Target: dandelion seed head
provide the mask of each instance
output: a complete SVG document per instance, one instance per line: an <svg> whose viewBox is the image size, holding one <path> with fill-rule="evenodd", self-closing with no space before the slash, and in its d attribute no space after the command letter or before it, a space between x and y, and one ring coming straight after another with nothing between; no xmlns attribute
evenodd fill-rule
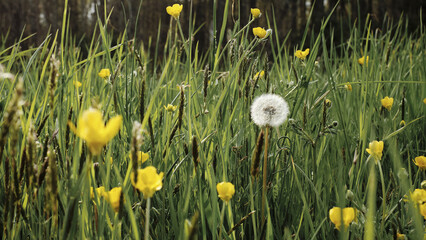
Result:
<svg viewBox="0 0 426 240"><path fill-rule="evenodd" d="M283 98L278 95L274 94L264 94L254 99L252 106L251 107L251 117L254 123L259 126L265 126L278 127L286 120L289 113L289 108L287 102Z"/></svg>

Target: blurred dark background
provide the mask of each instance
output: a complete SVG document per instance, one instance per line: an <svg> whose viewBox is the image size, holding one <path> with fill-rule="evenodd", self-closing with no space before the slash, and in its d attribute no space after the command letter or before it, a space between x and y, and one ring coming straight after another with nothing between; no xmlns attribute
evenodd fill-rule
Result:
<svg viewBox="0 0 426 240"><path fill-rule="evenodd" d="M84 48L90 42L97 19L97 8L101 19L104 19L104 2L106 2L107 13L113 11L107 28L117 37L127 27L128 36L136 35L136 42L142 41L146 47L150 38L154 44L157 40L157 35L160 27L160 43L165 41L170 22L170 18L165 11L166 7L176 2L185 5L179 20L186 32L189 22L190 0L143 0L135 34L135 27L139 6L141 0L69 0L68 5L70 31L78 44ZM275 15L278 31L279 38L283 39L291 31L287 44L294 45L299 43L304 31L309 12L314 5L313 18L309 27L310 33L318 31L322 19L326 17L337 3L337 0L317 0L313 5L314 0L230 0L228 22L227 29L232 29L237 18L241 18L241 25L245 25L248 21L250 16L250 8L256 7L262 10L263 16L254 22L252 27L258 26L267 27L267 14L272 26L272 16ZM22 44L24 48L40 44L49 31L54 32L61 27L65 0L0 0L0 29L1 43L10 46L23 34L24 37L36 32L37 34ZM337 32L336 36L347 36L351 25L363 26L369 13L373 29L383 29L384 22L391 21L396 24L402 15L408 31L412 32L419 28L421 20L424 24L424 6L425 0L341 0L330 21L330 26ZM204 24L195 37L201 49L207 49L211 38L213 21L213 0L192 0L196 28ZM225 0L217 0L217 25L220 30ZM422 14L423 19L419 20Z"/></svg>

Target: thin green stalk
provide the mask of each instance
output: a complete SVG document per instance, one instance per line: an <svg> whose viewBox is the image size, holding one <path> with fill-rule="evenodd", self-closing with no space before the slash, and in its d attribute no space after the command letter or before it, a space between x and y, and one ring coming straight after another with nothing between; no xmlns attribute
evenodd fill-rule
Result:
<svg viewBox="0 0 426 240"><path fill-rule="evenodd" d="M251 178L250 181L249 185L250 195L250 208L252 212L255 211L254 201L253 184L253 178ZM254 239L258 239L257 236L256 219L255 214L253 214L252 217L252 222L254 235Z"/></svg>
<svg viewBox="0 0 426 240"><path fill-rule="evenodd" d="M223 202L223 205L221 211L221 221L219 227L220 228L219 231L219 236L218 234L219 238L217 239L222 239L221 235L222 233L222 228L224 228L223 223L225 212L225 210L226 202Z"/></svg>
<svg viewBox="0 0 426 240"><path fill-rule="evenodd" d="M381 180L382 192L383 196L382 205L383 212L381 224L381 228L380 229L382 233L384 229L384 224L386 217L386 191L385 186L383 173L381 164L379 159L378 164L378 166Z"/></svg>
<svg viewBox="0 0 426 240"><path fill-rule="evenodd" d="M369 175L367 188L368 188L367 192L368 196L367 203L367 209L366 224L365 231L364 240L374 240L375 238L375 226L376 204L375 205L376 199L376 186L377 188L376 175L374 165L374 160L370 159L369 165L370 171ZM368 158L367 161L369 160Z"/></svg>

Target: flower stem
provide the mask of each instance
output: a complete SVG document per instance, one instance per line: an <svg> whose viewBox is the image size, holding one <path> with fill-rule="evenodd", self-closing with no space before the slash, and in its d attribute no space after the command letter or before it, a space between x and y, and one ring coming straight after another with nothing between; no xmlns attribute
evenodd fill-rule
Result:
<svg viewBox="0 0 426 240"><path fill-rule="evenodd" d="M381 231L383 231L385 218L386 218L386 191L385 186L383 173L382 168L380 161L378 161L378 164L380 176L382 188L383 198L382 202L383 200L382 206L383 212L381 224Z"/></svg>
<svg viewBox="0 0 426 240"><path fill-rule="evenodd" d="M222 239L221 237L223 225L225 210L226 202L223 202L223 204L221 212L221 221L219 227L220 228L219 231L219 238L217 239Z"/></svg>
<svg viewBox="0 0 426 240"><path fill-rule="evenodd" d="M370 171L367 186L367 210L366 218L365 231L364 240L373 240L375 236L375 231L374 227L376 208L376 188L377 186L375 170L374 165L374 163L371 159L369 163L370 167Z"/></svg>
<svg viewBox="0 0 426 240"><path fill-rule="evenodd" d="M151 203L151 198L148 198L147 201L145 215L145 229L144 240L148 240L149 238L149 223Z"/></svg>
<svg viewBox="0 0 426 240"><path fill-rule="evenodd" d="M265 144L264 155L263 174L263 178L262 197L261 218L261 219L262 227L265 221L265 210L266 196L267 168L268 147L269 139L269 126L266 126L265 137Z"/></svg>

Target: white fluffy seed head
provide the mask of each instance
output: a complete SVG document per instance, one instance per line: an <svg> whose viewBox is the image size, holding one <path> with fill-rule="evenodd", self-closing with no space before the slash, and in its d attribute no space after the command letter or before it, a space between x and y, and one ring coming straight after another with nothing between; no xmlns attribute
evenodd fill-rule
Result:
<svg viewBox="0 0 426 240"><path fill-rule="evenodd" d="M251 117L254 123L260 127L265 126L277 127L281 125L286 120L289 113L289 108L287 103L281 96L274 94L263 94L257 97L256 97L251 106Z"/></svg>

